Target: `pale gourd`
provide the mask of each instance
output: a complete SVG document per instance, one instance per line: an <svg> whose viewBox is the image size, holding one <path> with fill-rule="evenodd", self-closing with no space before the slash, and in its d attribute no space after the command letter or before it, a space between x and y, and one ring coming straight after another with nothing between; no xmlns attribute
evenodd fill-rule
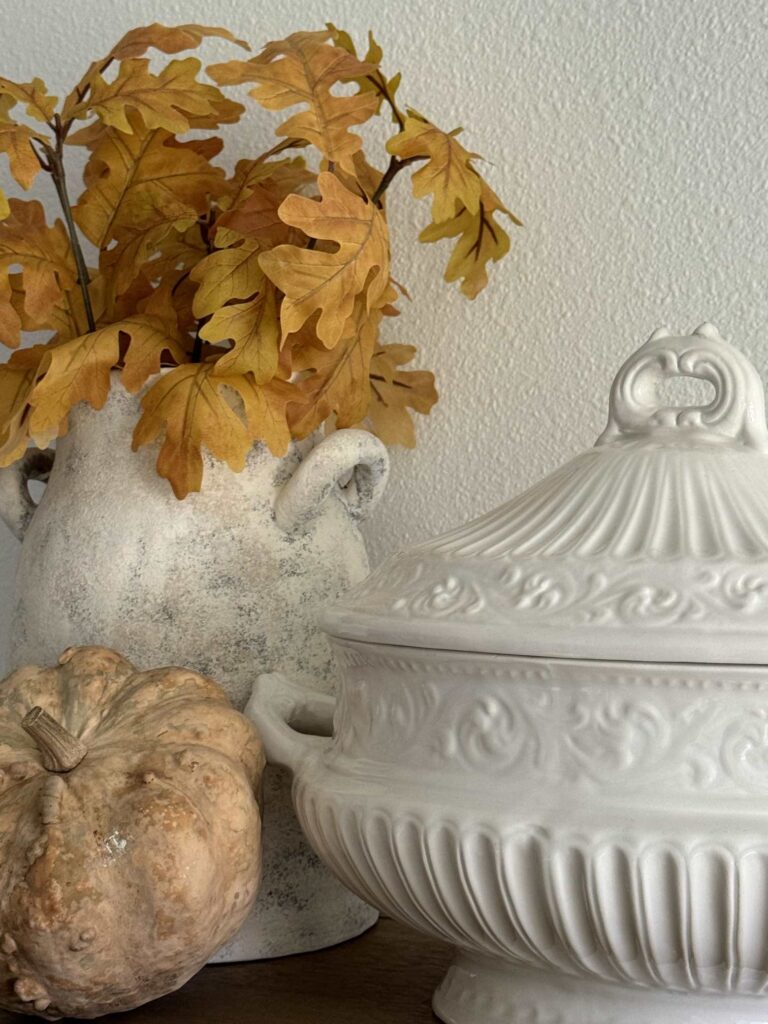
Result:
<svg viewBox="0 0 768 1024"><path fill-rule="evenodd" d="M253 904L260 878L260 809L255 795L263 767L263 752L255 728L233 708L217 684L187 669L169 668L140 672L114 651L87 646L66 650L55 668L20 668L0 684L0 1006L53 1019L63 1016L91 1017L131 1008L180 987L239 927Z"/></svg>

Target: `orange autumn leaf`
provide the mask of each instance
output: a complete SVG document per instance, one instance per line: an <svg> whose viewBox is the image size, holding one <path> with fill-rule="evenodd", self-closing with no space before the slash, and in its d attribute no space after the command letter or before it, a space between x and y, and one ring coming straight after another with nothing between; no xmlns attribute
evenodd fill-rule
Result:
<svg viewBox="0 0 768 1024"><path fill-rule="evenodd" d="M252 374L244 374L221 378L231 382L231 386L236 389L243 403L249 431L253 440L264 443L275 456L285 455L292 436L287 419L287 408L289 404L302 400L293 383L278 379L274 379L264 384L257 384Z"/></svg>
<svg viewBox="0 0 768 1024"><path fill-rule="evenodd" d="M13 300L13 292L10 275L0 272L0 342L10 348L17 348L21 341L22 320Z"/></svg>
<svg viewBox="0 0 768 1024"><path fill-rule="evenodd" d="M29 445L27 422L29 411L29 396L38 376L39 366L43 353L43 346L35 346L14 353L7 363L0 365L0 467L5 467L11 464L24 454Z"/></svg>
<svg viewBox="0 0 768 1024"><path fill-rule="evenodd" d="M454 216L458 208L465 207L472 215L479 209L483 180L472 165L472 160L478 158L476 154L468 152L457 140L458 128L452 132L444 132L410 110L403 131L388 141L387 151L402 160L426 158L426 163L412 175L412 186L414 198L432 195L432 218L434 222L444 221Z"/></svg>
<svg viewBox="0 0 768 1024"><path fill-rule="evenodd" d="M257 242L245 239L241 244L213 252L200 261L191 273L191 279L199 285L193 304L194 314L199 318L209 316L232 300L248 298L260 290L263 280L263 274L259 265L260 248Z"/></svg>
<svg viewBox="0 0 768 1024"><path fill-rule="evenodd" d="M23 330L41 330L45 329L53 331L56 341L68 340L84 334L89 328L82 293L76 286L62 291L53 304L48 307L42 319L36 319L30 315L24 306L25 298L23 287L19 286L18 291L14 288L13 300L18 312L21 308ZM101 317L104 311L104 295L103 280L97 278L90 281L89 292L92 309L97 320Z"/></svg>
<svg viewBox="0 0 768 1024"><path fill-rule="evenodd" d="M467 151L457 140L458 131L444 132L410 109L403 130L388 142L387 150L400 161L427 161L413 174L412 183L414 198L432 196L432 223L420 233L421 242L433 242L449 237L458 237L444 276L447 281L462 280L461 291L470 298L475 298L488 282L487 265L490 260L496 262L506 255L510 247L510 238L497 219L498 214L506 215L516 226L522 224L505 206L476 170L471 162L478 156Z"/></svg>
<svg viewBox="0 0 768 1024"><path fill-rule="evenodd" d="M165 273L154 286L151 282L148 287L149 295L140 299L134 306L141 312L153 313L165 318L173 317L174 329L187 337L193 336L197 329L197 321L193 314L192 307L196 286L190 279L186 269L175 269ZM128 315L124 311L122 315Z"/></svg>
<svg viewBox="0 0 768 1024"><path fill-rule="evenodd" d="M339 342L359 296L363 295L367 312L375 309L387 290L389 278L389 241L385 217L376 205L351 192L330 172L322 172L317 178L322 200L318 201L295 195L289 196L279 208L280 219L301 230L310 238L336 244L335 252L281 245L263 254L259 259L262 269L284 294L281 310L281 322L283 339L299 330L310 317L319 311L316 336L329 349Z"/></svg>
<svg viewBox="0 0 768 1024"><path fill-rule="evenodd" d="M156 75L149 70L149 60L144 58L129 58L121 62L116 78L108 81L98 72L91 79L89 95L69 111L69 118L80 119L96 114L103 123L128 134L134 131L128 113L135 111L148 129L159 128L175 133L188 131L193 118L205 118L216 124L216 103L227 104L227 100L216 87L198 81L196 76L202 65L195 57L172 61Z"/></svg>
<svg viewBox="0 0 768 1024"><path fill-rule="evenodd" d="M27 115L35 120L47 124L53 116L58 98L47 93L47 88L42 79L36 77L29 83L16 83L0 75L0 95L11 97L15 102L23 104Z"/></svg>
<svg viewBox="0 0 768 1024"><path fill-rule="evenodd" d="M42 169L39 161L32 148L32 140L42 137L28 126L16 124L12 120L0 117L0 153L4 153L8 156L11 173L16 182L26 190L29 189Z"/></svg>
<svg viewBox="0 0 768 1024"><path fill-rule="evenodd" d="M137 449L163 435L163 440L157 462L158 474L170 482L177 498L182 499L191 491L200 491L203 475L203 447L237 472L242 470L254 439L264 440L276 455L284 454L290 437L285 417L285 408L292 395L292 387L281 380L261 387L244 375L215 375L213 362L182 365L170 371L155 382L142 399L142 414L134 432L133 447Z"/></svg>
<svg viewBox="0 0 768 1024"><path fill-rule="evenodd" d="M200 152L198 141L180 142L170 133L162 129L147 130L136 115L130 115L133 133L127 134L115 129L107 129L92 153L84 173L86 187L73 212L77 224L89 240L99 248L103 248L124 230L133 237L137 228L152 228L160 216L162 223L188 223L206 210L209 196L217 194L225 188L225 171L210 164L208 156ZM109 262L119 262L114 256Z"/></svg>
<svg viewBox="0 0 768 1024"><path fill-rule="evenodd" d="M112 62L142 56L150 49L156 49L167 54L173 54L198 47L205 38L217 37L230 41L249 51L249 44L224 28L189 24L170 26L154 23L130 30L115 44L106 56L93 62L65 101L62 115L65 121L70 118L71 112L83 99L95 75L103 70Z"/></svg>
<svg viewBox="0 0 768 1024"><path fill-rule="evenodd" d="M401 82L400 72L387 79L379 66L383 56L382 48L376 41L371 30L368 34L368 48L363 62L367 67L365 73L352 79L358 86L361 92L374 94L377 103L376 114L380 111L383 102L387 102L392 109L392 121L398 122L398 113L395 96ZM328 22L327 27L331 33L334 43L357 58L357 51L349 34Z"/></svg>
<svg viewBox="0 0 768 1024"><path fill-rule="evenodd" d="M218 140L193 140L181 143L162 129L148 130L138 128L130 137L110 128L99 142L86 168L86 190L75 211L76 220L90 240L100 247L100 274L108 281L112 298L107 304L108 309L118 308L122 297L151 265L152 278L158 279L176 267L189 269L207 252L197 224L199 215L208 210L210 200L226 187L223 171L208 164L208 156L218 152Z"/></svg>
<svg viewBox="0 0 768 1024"><path fill-rule="evenodd" d="M251 189L247 197L235 207L220 215L216 222L216 245L222 246L230 240L237 241L244 238L257 243L263 250L299 237L279 216L279 207L292 189L281 187L279 191L259 183Z"/></svg>
<svg viewBox="0 0 768 1024"><path fill-rule="evenodd" d="M301 375L296 386L304 400L303 406L291 406L291 427L295 437L304 438L333 416L337 427L347 427L357 425L365 416L370 400L369 369L374 350L381 313L376 310L372 316L367 314L362 303L358 302L353 314L346 324L342 337L334 348L329 350L318 343L298 347L293 354L293 370Z"/></svg>
<svg viewBox="0 0 768 1024"><path fill-rule="evenodd" d="M161 352L168 350L179 359L185 358L176 338L169 334L166 323L159 318L144 314L139 314L100 328L83 336L66 341L47 350L40 367L40 378L28 399L32 409L29 420L29 431L32 438L47 436L65 419L72 407L83 400L96 409L102 408L108 397L110 386L110 371L120 360L122 339L128 339L123 376L127 387L137 390L148 376L159 368Z"/></svg>
<svg viewBox="0 0 768 1024"><path fill-rule="evenodd" d="M245 302L232 303L219 308L200 329L200 336L211 343L232 342L232 349L220 356L216 364L215 373L219 375L252 373L257 384L263 384L275 377L278 369L280 334L276 292L272 283L262 278L260 293Z"/></svg>
<svg viewBox="0 0 768 1024"><path fill-rule="evenodd" d="M57 220L51 227L46 222L43 207L38 201L10 199L10 215L0 222L0 271L19 263L23 269L25 309L37 323L45 323L47 315L60 299L63 290L75 287L76 270L64 224Z"/></svg>
<svg viewBox="0 0 768 1024"><path fill-rule="evenodd" d="M317 177L306 169L305 159L300 156L278 160L272 159L288 149L300 144L295 140L284 140L256 158L249 158L238 160L233 173L227 182L228 188L221 199L220 205L222 210L230 210L246 199L254 186L268 180L273 183L289 180L294 181L297 187Z"/></svg>
<svg viewBox="0 0 768 1024"><path fill-rule="evenodd" d="M82 309L82 302L78 305L75 299L78 293L78 289L62 291L56 302L47 309L43 318L39 319L31 315L25 305L25 295L23 283L23 272L19 271L7 273L8 298L13 309L20 322L22 332L49 330L58 334L62 330L65 336L73 337L82 333L85 328L80 326L67 336L67 331L73 324L75 307Z"/></svg>
<svg viewBox="0 0 768 1024"><path fill-rule="evenodd" d="M130 288L136 279L152 261L168 247L173 251L185 230L196 224L196 217L191 213L180 221L177 211L168 211L162 208L153 208L147 211L147 222L142 225L135 225L121 229L117 245L102 251L99 269L109 281L113 294L117 298Z"/></svg>
<svg viewBox="0 0 768 1024"><path fill-rule="evenodd" d="M349 129L366 121L378 110L376 94L361 93L351 96L333 94L332 86L355 79L375 70L374 65L365 64L343 48L329 44L331 31L295 33L283 40L269 43L259 55L248 61L233 61L208 67L209 74L220 84L259 83L251 94L267 110L282 110L299 105L307 107L281 124L276 131L279 136L304 140L317 147L326 158L348 172L352 171L352 156L363 147L361 138Z"/></svg>
<svg viewBox="0 0 768 1024"><path fill-rule="evenodd" d="M488 284L487 264L491 261L497 262L509 252L510 238L496 218L499 213L504 214L516 225L522 224L501 202L493 191L484 182L478 209L474 214L465 208L460 209L453 217L440 223L430 225L419 234L419 241L430 243L446 238L457 238L444 275L446 282L461 280L460 291L473 300Z"/></svg>
<svg viewBox="0 0 768 1024"><path fill-rule="evenodd" d="M136 393L141 389L149 378L160 371L162 355L167 355L177 363L183 363L187 357L182 344L182 339L175 323L175 317L146 312L130 315L116 325L122 333L128 336L129 342L123 357L122 384L129 392Z"/></svg>
<svg viewBox="0 0 768 1024"><path fill-rule="evenodd" d="M434 385L434 375L428 371L402 370L401 366L410 362L417 355L415 346L398 344L377 345L371 361L369 373L370 387L370 403L367 410L367 416L373 432L387 445L399 444L411 448L415 447L416 441L414 426L409 409L426 416L439 397Z"/></svg>
<svg viewBox="0 0 768 1024"><path fill-rule="evenodd" d="M166 26L159 23L154 23L149 25L130 30L121 39L110 51L109 56L116 59L142 56L148 49L153 48L168 54L173 54L198 47L205 38L220 38L231 42L246 50L250 50L249 42L238 38L229 30L223 27L207 26L196 24L185 24L173 26Z"/></svg>
<svg viewBox="0 0 768 1024"><path fill-rule="evenodd" d="M219 237L224 230L230 230L241 237L251 238L273 245L291 240L293 233L278 216L278 209L281 203L289 194L303 190L305 186L316 181L316 174L306 169L303 158L272 160L238 161L234 175L226 182L226 189L217 200L221 211L216 220L216 232Z"/></svg>

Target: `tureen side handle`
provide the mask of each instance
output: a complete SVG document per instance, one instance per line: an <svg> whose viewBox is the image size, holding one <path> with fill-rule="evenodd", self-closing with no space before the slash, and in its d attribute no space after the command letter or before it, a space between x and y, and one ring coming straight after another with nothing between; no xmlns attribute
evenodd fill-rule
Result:
<svg viewBox="0 0 768 1024"><path fill-rule="evenodd" d="M377 504L385 489L389 471L389 459L387 449L378 438L364 430L342 429L323 439L299 465L277 496L274 509L277 525L286 532L306 528L335 487L346 506L352 519L358 521L364 519ZM350 480L342 486L340 484L347 476Z"/></svg>
<svg viewBox="0 0 768 1024"><path fill-rule="evenodd" d="M0 470L0 517L18 540L22 541L37 506L28 489L29 480L47 481L53 464L55 453L53 449L39 450L31 447L17 462Z"/></svg>
<svg viewBox="0 0 768 1024"><path fill-rule="evenodd" d="M332 742L333 718L336 702L333 697L314 691L293 681L280 672L259 674L244 713L257 727L261 735L268 763L287 768L296 774L308 759L316 756L326 750Z"/></svg>

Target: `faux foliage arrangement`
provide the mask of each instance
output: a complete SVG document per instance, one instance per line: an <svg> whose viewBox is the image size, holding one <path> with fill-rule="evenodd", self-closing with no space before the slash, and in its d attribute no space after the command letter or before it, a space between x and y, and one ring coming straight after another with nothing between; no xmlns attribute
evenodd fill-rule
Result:
<svg viewBox="0 0 768 1024"><path fill-rule="evenodd" d="M163 437L157 468L179 498L201 487L204 447L238 471L256 439L283 455L291 437L303 438L322 425L369 427L386 443L415 444L410 411L427 414L437 398L432 373L403 369L415 356L414 346L379 342L381 318L394 315L401 287L392 282L385 193L400 170L415 164L413 195L431 199L431 221L419 237L424 242L455 239L445 276L472 299L487 285L487 262L500 260L510 248L499 215L518 223L479 174L454 132L444 132L396 99L400 79L381 71L382 52L371 36L365 59L359 59L349 36L333 26L270 43L257 56L209 66L205 83L197 58L172 59L156 73L144 55L152 49L175 55L214 35L250 49L222 27L153 25L128 32L104 59L94 62L62 103L49 94L41 78L22 85L0 77L0 150L7 153L13 178L27 190L42 171L52 177L65 219L48 225L40 202L0 198L0 340L16 350L0 369L0 466L21 458L31 442L42 448L66 431L68 413L80 400L100 409L108 398L111 371L118 367L124 387L136 393L165 365L146 391L133 440L134 448ZM217 87L253 83L252 97L270 112L300 107L275 130L280 141L266 153L239 161L230 177L214 163L223 143L209 132L238 120L245 109ZM395 133L387 142L388 166L380 171L365 156L362 138L352 130L377 115L391 115ZM64 156L71 145L88 148L83 192L71 203ZM23 331L53 331L48 343L18 349ZM80 234L97 250L96 266L88 266Z"/></svg>

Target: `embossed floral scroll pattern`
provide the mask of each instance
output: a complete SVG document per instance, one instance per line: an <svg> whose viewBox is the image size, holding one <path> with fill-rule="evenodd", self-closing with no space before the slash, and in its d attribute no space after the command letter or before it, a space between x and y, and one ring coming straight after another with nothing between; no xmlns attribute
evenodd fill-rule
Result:
<svg viewBox="0 0 768 1024"><path fill-rule="evenodd" d="M596 670L590 683L588 668L557 669L520 658L515 665L483 658L431 666L427 656L374 656L379 682L370 680L365 657L351 646L338 648L348 671L337 711L335 754L398 766L456 773L467 778L508 773L511 781L632 789L674 786L678 792L768 793L768 681L751 674L740 684L723 684L713 669L665 676L635 669ZM452 677L471 673L477 684L468 688ZM379 675L384 664L391 669L383 681Z"/></svg>
<svg viewBox="0 0 768 1024"><path fill-rule="evenodd" d="M680 622L699 622L735 611L748 615L768 611L768 577L747 568L737 568L723 573L710 569L700 571L693 584L684 588L673 585L652 585L644 581L642 570L630 569L618 575L597 571L588 573L538 562L529 567L519 563L503 567L493 578L482 577L469 566L465 573L455 567L444 575L435 577L434 566L414 561L407 566L397 565L390 573L374 575L368 585L355 592L371 609L379 596L397 590L398 596L384 610L406 617L467 620L482 613L503 617L511 612L536 617L547 614L554 622L569 626L586 624L664 626Z"/></svg>

